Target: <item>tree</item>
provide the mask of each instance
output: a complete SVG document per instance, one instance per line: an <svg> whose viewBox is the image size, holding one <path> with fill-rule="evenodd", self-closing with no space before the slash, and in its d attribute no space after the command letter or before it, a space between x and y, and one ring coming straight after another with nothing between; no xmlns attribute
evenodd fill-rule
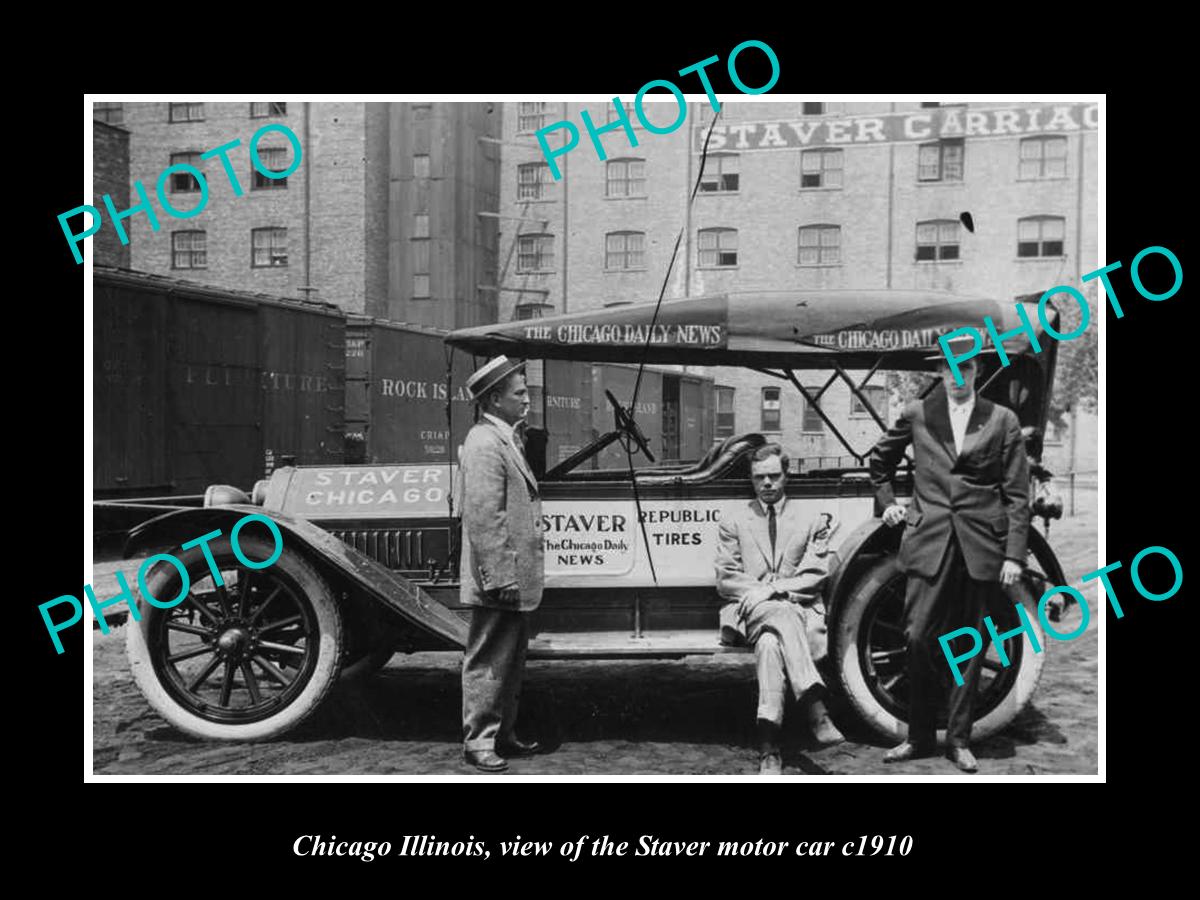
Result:
<svg viewBox="0 0 1200 900"><path fill-rule="evenodd" d="M1095 411L1098 404L1098 359L1097 318L1094 297L1088 296L1089 321L1085 332L1071 340L1058 342L1055 381L1049 404L1049 421L1059 428L1065 427L1068 414L1073 406L1085 411ZM1060 312L1061 320L1056 330L1063 334L1070 334L1079 327L1083 313L1079 305L1071 300L1049 301ZM1086 286L1086 293L1094 296L1094 286L1090 284ZM1043 344L1053 339L1048 337L1043 340Z"/></svg>
<svg viewBox="0 0 1200 900"><path fill-rule="evenodd" d="M885 374L888 391L896 409L901 409L906 404L919 396L934 376L927 372L911 371L887 370Z"/></svg>

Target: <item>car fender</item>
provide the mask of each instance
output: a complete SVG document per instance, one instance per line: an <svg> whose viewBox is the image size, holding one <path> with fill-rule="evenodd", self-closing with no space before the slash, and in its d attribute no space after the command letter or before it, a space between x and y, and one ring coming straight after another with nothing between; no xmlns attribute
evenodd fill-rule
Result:
<svg viewBox="0 0 1200 900"><path fill-rule="evenodd" d="M837 550L838 560L826 588L827 617L831 621L835 618L840 602L854 586L866 565L882 554L893 554L897 552L904 529L886 525L881 518L872 518L859 525L845 540ZM1044 535L1031 526L1028 535L1028 548L1041 564L1046 581L1043 590L1048 587L1067 583L1062 567Z"/></svg>
<svg viewBox="0 0 1200 900"><path fill-rule="evenodd" d="M889 527L879 518L871 518L861 524L850 533L837 549L837 563L831 574L825 593L826 599L827 618L831 622L835 619L841 601L853 587L865 565L883 553L894 553L898 550L902 529Z"/></svg>
<svg viewBox="0 0 1200 900"><path fill-rule="evenodd" d="M260 506L236 504L174 511L144 522L131 531L124 547L125 557L178 546L217 529L227 535L237 521L249 514L266 516L280 528L285 544L359 589L374 605L387 613L436 637L453 648L466 647L467 623L410 581L353 548L315 524L280 512L265 513Z"/></svg>

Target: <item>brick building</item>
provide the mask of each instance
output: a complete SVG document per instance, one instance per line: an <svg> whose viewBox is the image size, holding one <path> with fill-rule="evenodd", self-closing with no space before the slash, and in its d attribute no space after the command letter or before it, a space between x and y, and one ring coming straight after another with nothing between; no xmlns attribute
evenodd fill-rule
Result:
<svg viewBox="0 0 1200 900"><path fill-rule="evenodd" d="M119 210L129 207L130 173L129 131L120 126L119 107L112 122L103 117L95 120L93 134L93 196L92 205L98 209L104 209L102 198L107 193ZM97 264L128 268L131 264L130 245L122 245L113 229L102 227L93 237L94 260ZM110 114L106 109L100 112L106 116Z"/></svg>
<svg viewBox="0 0 1200 900"><path fill-rule="evenodd" d="M495 320L495 220L477 213L495 210L498 200L498 151L494 142L500 131L500 106L480 103L440 104L263 101L96 104L95 115L101 119L121 118L130 135L130 182L142 182L161 225L156 233L141 212L123 221L131 237L133 268L224 287L334 303L351 313L444 328L461 327ZM163 211L154 193L160 174L179 162L198 167L208 187L208 204L194 218L174 218ZM251 167L250 139L261 127L284 124L300 140L302 163L285 178L270 178ZM286 133L270 129L257 144L263 166L280 173L294 164L294 150ZM201 203L201 184L187 171L175 171L163 186L170 204L183 212ZM238 197L219 157L201 160L201 153L237 140L227 157L243 193Z"/></svg>
<svg viewBox="0 0 1200 900"><path fill-rule="evenodd" d="M711 141L700 192L688 210L711 110L707 103L689 103L685 125L668 135L649 132L626 102L633 137L620 125L600 137L608 159L600 162L579 114L585 108L598 126L618 119L612 103L508 103L505 108L501 167L500 316L503 321L656 299L679 229L684 237L666 289L666 299L732 291L843 288L930 288L1007 300L1062 284L1077 285L1097 264L1097 145L1095 104L735 102L726 101ZM846 451L793 388L769 377L726 369L710 369L716 381L717 436L760 430L811 465L833 464ZM879 432L873 421L840 383L822 397L822 405L857 450L867 450ZM563 178L554 180L534 136L536 129L567 120L579 128L579 144L557 159ZM678 114L674 103L646 103L646 119L662 128ZM881 382L871 401L889 417L896 407ZM963 211L972 214L974 233L959 222ZM825 375L812 372L810 383L824 384ZM557 148L564 131L549 137Z"/></svg>

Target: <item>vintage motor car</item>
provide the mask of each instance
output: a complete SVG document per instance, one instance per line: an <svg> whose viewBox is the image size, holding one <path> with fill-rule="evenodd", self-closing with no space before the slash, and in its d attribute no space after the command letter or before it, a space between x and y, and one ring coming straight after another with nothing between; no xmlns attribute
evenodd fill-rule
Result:
<svg viewBox="0 0 1200 900"><path fill-rule="evenodd" d="M139 601L141 620L128 628L127 652L137 683L155 710L180 731L211 740L264 740L284 734L317 712L339 678L367 675L401 651L462 650L470 611L459 606L459 524L452 459L443 464L282 467L247 493L233 486L210 486L203 508L174 511L143 523L129 534L126 556L168 551L182 560L192 581L184 601L167 610ZM835 715L852 729L895 740L906 732L907 701L903 607L905 579L895 560L902 529L882 525L865 463L873 440L855 447L821 409L820 399L834 383L844 383L883 430L887 426L863 390L886 371L928 373L939 334L992 319L1002 332L1020 324L1014 303L927 291L842 290L720 295L635 305L461 330L446 337L448 348L482 359L500 353L517 358L748 368L793 385L846 447L845 466L792 470L787 494L814 516L827 512L840 522L825 599L829 639L827 682L835 694ZM761 433L736 434L716 443L698 463L658 465L634 417L636 396L623 403L610 394L613 428L538 476L543 497L546 588L529 651L530 658L675 658L747 650L720 643L714 561L719 518L752 496L748 478L752 453L767 442ZM1046 336L1035 354L1026 334L1006 339L1010 365L982 356L978 390L1019 415L1031 459L1038 461L1055 366L1055 342ZM1019 637L1006 641L1007 667L989 641L974 725L980 738L1005 727L1031 698L1046 656ZM284 549L269 568L253 569L237 557L227 538L232 524L250 512L268 515L281 530ZM1009 596L1027 605L1036 630L1036 603L1048 586L1065 583L1062 570L1043 534L1031 527L1026 574ZM251 561L269 558L275 545L260 523L242 529L239 549ZM172 565L158 564L146 581L159 599L178 596L181 577ZM628 466L598 470L586 464L615 441L626 449ZM209 545L223 584L215 583L201 547L179 546L219 527L224 535ZM990 611L1000 631L1019 625L1014 604ZM1030 490L1044 527L1059 512ZM900 469L897 495L911 496L911 470ZM816 389L800 372L817 372L825 385Z"/></svg>

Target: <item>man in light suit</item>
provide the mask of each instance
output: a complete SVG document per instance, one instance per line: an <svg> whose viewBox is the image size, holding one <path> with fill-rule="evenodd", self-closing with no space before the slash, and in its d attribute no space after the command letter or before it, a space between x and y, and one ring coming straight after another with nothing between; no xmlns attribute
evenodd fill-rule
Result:
<svg viewBox="0 0 1200 900"><path fill-rule="evenodd" d="M528 414L529 400L522 363L500 356L486 363L465 384L482 415L469 432L459 453L462 500L461 602L473 609L463 661L462 680L465 761L485 772L505 771L508 757L532 756L543 748L536 742L525 743L516 737L515 725L529 633L529 614L539 606L543 589L543 544L540 494L513 428Z"/></svg>
<svg viewBox="0 0 1200 900"><path fill-rule="evenodd" d="M1029 471L1019 420L1013 411L975 395L976 364L974 358L961 363L962 385L958 384L945 356L938 354L941 383L924 399L907 403L898 421L871 451L870 470L884 522L894 527L906 522L897 562L908 576L906 598L910 716L907 740L884 755L884 762L896 762L931 754L935 748L937 704L948 670L937 637L968 624L982 632L989 605L1003 601L1003 587L1016 583L1024 566L1030 517L1028 499ZM962 771L975 772L978 764L969 748L973 707L983 653L969 661L962 685L950 688L946 754ZM914 451L914 497L908 509L896 503L891 481L909 443ZM952 339L949 352L962 356L965 347Z"/></svg>
<svg viewBox="0 0 1200 900"><path fill-rule="evenodd" d="M782 774L781 729L788 686L797 701L808 701L809 721L820 744L832 744L844 739L829 718L820 694L825 688L815 663L825 655L825 622L821 590L828 576L829 541L838 524L826 513L810 521L785 494L788 461L779 444L768 444L753 454L751 479L757 498L720 523L716 569L718 594L730 602L720 611L723 642L750 642L755 649L759 694L757 717L760 745L760 774Z"/></svg>

